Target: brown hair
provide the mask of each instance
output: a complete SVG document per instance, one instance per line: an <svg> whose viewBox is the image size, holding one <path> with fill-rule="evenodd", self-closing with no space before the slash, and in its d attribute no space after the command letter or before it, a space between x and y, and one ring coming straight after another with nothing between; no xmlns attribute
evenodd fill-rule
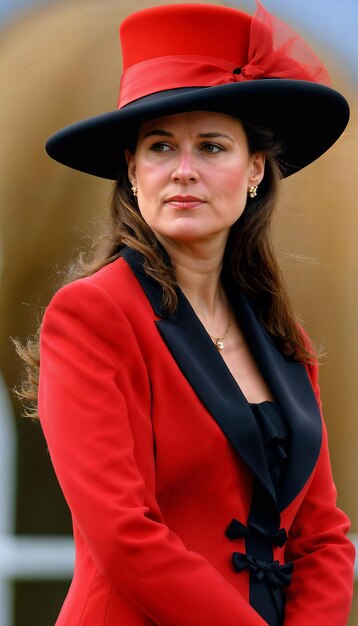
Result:
<svg viewBox="0 0 358 626"><path fill-rule="evenodd" d="M276 203L278 182L281 177L279 159L282 143L277 134L270 130L247 122L242 122L247 135L250 154L259 151L266 155L265 174L256 199L248 198L244 212L231 229L225 252L223 270L230 280L239 284L255 304L265 328L281 351L290 358L300 362L310 362L316 357L307 347L307 343L299 328L272 244L270 230L272 214ZM154 234L142 217L132 193L127 173L123 171L114 186L109 221L105 232L95 244L89 262L81 255L68 271L65 283L90 275L117 258L123 245L127 245L143 254L145 272L161 284L163 295L163 303L168 314L173 313L177 305L176 281L174 268L166 263ZM26 371L22 387L17 393L21 399L31 403L34 408L25 412L30 417L38 417L36 407L40 361L39 350L39 329L35 337L29 338L25 347L16 342L17 351L25 362Z"/></svg>

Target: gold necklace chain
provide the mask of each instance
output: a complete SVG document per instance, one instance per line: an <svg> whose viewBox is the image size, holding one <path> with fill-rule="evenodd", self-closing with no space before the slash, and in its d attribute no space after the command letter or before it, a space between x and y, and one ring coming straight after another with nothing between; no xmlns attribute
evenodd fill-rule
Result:
<svg viewBox="0 0 358 626"><path fill-rule="evenodd" d="M228 326L225 333L221 336L216 338L212 336L209 333L209 337L213 340L214 344L219 351L223 350L225 346L223 341L228 334L231 326L232 318L232 309L230 306L230 317Z"/></svg>

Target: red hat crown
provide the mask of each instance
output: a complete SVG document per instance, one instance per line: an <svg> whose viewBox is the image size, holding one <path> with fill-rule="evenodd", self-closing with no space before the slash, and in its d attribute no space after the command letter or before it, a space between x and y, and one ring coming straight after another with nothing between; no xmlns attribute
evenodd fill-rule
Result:
<svg viewBox="0 0 358 626"><path fill-rule="evenodd" d="M177 4L146 9L132 14L123 21L120 27L120 34L122 45L123 67L124 71L133 65L153 58L175 55L196 55L211 56L230 60L234 63L239 60L243 64L247 62L250 28L252 16L232 8L205 4Z"/></svg>

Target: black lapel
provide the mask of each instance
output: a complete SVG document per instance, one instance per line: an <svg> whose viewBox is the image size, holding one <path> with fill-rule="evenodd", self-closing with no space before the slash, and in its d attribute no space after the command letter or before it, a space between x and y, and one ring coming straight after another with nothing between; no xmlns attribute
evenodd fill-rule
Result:
<svg viewBox="0 0 358 626"><path fill-rule="evenodd" d="M257 477L276 503L276 495L268 470L260 432L253 414L241 391L203 326L195 314L184 294L178 290L178 307L174 314L156 322L159 331L180 369L206 408L215 420L238 453ZM141 284L157 316L163 317L161 286L144 272L141 255L126 247L121 253Z"/></svg>
<svg viewBox="0 0 358 626"><path fill-rule="evenodd" d="M122 254L141 284L157 316L163 318L156 322L158 329L182 372L204 405L216 421L240 456L247 464L276 503L276 494L268 471L260 432L252 412L240 389L192 308L182 292L178 291L178 308L172 316L165 316L162 307L162 293L160 285L144 272L142 256L129 248L124 248ZM320 449L322 436L321 417L305 366L288 359L278 350L258 319L247 297L239 288L235 287L230 294L232 305L244 335L258 365L275 399L286 417L290 432L290 439L287 466L281 488L277 496L277 502L281 512L292 501L305 484L316 464Z"/></svg>
<svg viewBox="0 0 358 626"><path fill-rule="evenodd" d="M278 349L258 319L247 297L239 288L235 288L231 295L232 304L242 330L263 376L271 390L275 400L282 410L287 422L290 433L289 442L288 459L281 487L277 495L277 499L280 511L287 507L301 490L311 474L316 464L321 447L322 437L322 425L320 412L305 366L284 356Z"/></svg>

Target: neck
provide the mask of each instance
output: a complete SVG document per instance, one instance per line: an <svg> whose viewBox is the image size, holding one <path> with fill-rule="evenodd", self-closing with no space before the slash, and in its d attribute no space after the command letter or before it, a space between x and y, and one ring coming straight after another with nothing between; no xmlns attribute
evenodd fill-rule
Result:
<svg viewBox="0 0 358 626"><path fill-rule="evenodd" d="M160 241L168 253L175 269L176 278L179 286L199 317L205 320L215 318L223 309L227 310L228 305L226 296L220 280L225 246L216 242L212 244L187 243L168 241L161 238Z"/></svg>

